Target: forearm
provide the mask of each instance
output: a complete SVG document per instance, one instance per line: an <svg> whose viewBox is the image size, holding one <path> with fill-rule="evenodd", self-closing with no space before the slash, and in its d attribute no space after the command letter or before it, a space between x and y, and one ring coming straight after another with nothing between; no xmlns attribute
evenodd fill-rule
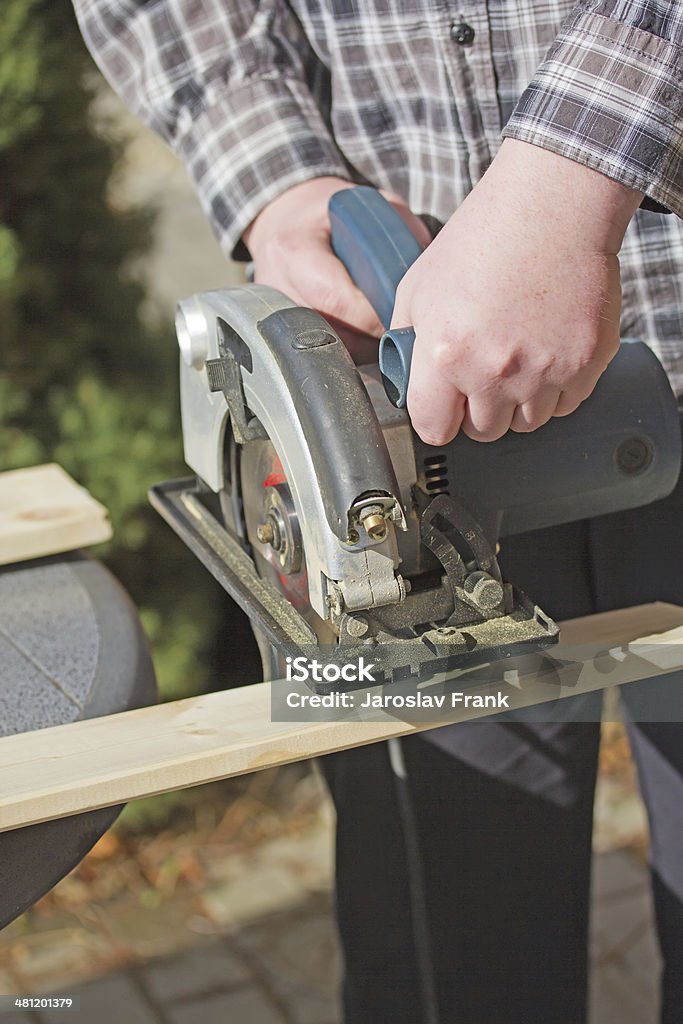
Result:
<svg viewBox="0 0 683 1024"><path fill-rule="evenodd" d="M226 254L247 255L239 243L244 229L276 195L303 181L325 175L348 176L348 169L330 135L306 81L307 42L283 0L207 0L199 5L188 0L152 0L142 5L120 0L73 0L83 35L102 72L127 105L171 145L183 160Z"/></svg>

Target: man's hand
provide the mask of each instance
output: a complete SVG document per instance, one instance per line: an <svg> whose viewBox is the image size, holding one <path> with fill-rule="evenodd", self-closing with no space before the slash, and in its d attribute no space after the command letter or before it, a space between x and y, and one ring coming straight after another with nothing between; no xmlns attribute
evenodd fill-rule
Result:
<svg viewBox="0 0 683 1024"><path fill-rule="evenodd" d="M279 289L295 302L316 309L332 323L357 361L377 359L377 341L383 328L365 296L354 284L343 266L331 250L328 202L333 194L354 184L344 179L325 177L311 180L291 188L272 201L255 219L243 236L254 261L255 281ZM431 237L424 223L412 213L399 197L391 193L382 192L401 215L423 246L429 244ZM375 340L368 346L367 337Z"/></svg>
<svg viewBox="0 0 683 1024"><path fill-rule="evenodd" d="M534 146L506 139L491 167L399 285L392 327L415 326L416 336L407 401L413 426L425 442L442 446L461 430L477 441L493 441L510 429L521 432L534 430L554 416L568 415L591 393L599 377L617 351L619 342L620 282L617 256L626 227L643 196L584 166Z"/></svg>

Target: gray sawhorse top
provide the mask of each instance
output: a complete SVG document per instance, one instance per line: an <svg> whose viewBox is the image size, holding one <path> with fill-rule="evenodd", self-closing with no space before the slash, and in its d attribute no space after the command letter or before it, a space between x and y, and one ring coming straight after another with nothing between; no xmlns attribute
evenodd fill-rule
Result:
<svg viewBox="0 0 683 1024"><path fill-rule="evenodd" d="M156 683L148 647L135 610L125 591L101 564L81 551L0 567L0 737L153 704L157 701ZM119 805L0 833L0 929L25 910L73 868L114 821L123 806Z"/></svg>

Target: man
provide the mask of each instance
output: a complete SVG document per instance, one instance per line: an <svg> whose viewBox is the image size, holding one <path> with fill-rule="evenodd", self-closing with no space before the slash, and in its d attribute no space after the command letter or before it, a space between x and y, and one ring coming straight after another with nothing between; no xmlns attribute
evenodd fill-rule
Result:
<svg viewBox="0 0 683 1024"><path fill-rule="evenodd" d="M683 102L683 7L675 0L490 0L452 5L444 0L203 0L75 0L84 35L105 74L131 107L167 139L184 161L227 254L254 260L256 278L319 310L339 326L352 349L380 331L375 316L330 250L327 205L330 194L357 181L385 189L426 246L430 229L446 224L400 284L393 325L413 324L418 333L407 405L416 431L431 444L447 443L460 429L482 443L569 414L590 392L624 336L639 336L657 351L679 396L683 391ZM399 765L381 745L327 759L326 772L338 809L338 913L346 960L345 1006L348 1024L449 1021L461 1024L580 1024L585 1020L586 952L591 813L599 730L597 705L592 698L572 707L575 722L471 723L404 742ZM551 614L559 618L655 598L683 601L680 577L682 495L647 510L524 536L504 544L503 567ZM660 939L664 959L662 1021L669 1024L683 1015L683 730L679 725L631 726L653 831L653 872ZM394 773L406 773L416 830L407 829ZM406 896L415 886L415 859L405 855L417 835L422 903Z"/></svg>

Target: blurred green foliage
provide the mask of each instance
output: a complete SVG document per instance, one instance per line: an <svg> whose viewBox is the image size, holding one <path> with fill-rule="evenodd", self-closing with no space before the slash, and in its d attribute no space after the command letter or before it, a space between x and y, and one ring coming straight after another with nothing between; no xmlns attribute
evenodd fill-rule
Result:
<svg viewBox="0 0 683 1024"><path fill-rule="evenodd" d="M120 209L108 197L108 187L122 145L90 127L92 63L82 43L69 0L3 0L0 39L0 322L3 361L0 379L0 468L7 469L56 460L110 509L115 538L103 557L135 599L152 642L163 697L175 697L200 690L225 667L225 605L208 575L148 506L145 492L153 482L188 473L182 459L177 389L177 349L171 327L151 328L143 319L144 285L129 270L153 242L154 211Z"/></svg>
<svg viewBox="0 0 683 1024"><path fill-rule="evenodd" d="M4 0L3 17L0 21L0 100L1 119L0 128L0 150L5 149L36 123L40 116L40 111L35 102L35 96L40 68L39 51L43 36L40 25L35 17L36 0Z"/></svg>

